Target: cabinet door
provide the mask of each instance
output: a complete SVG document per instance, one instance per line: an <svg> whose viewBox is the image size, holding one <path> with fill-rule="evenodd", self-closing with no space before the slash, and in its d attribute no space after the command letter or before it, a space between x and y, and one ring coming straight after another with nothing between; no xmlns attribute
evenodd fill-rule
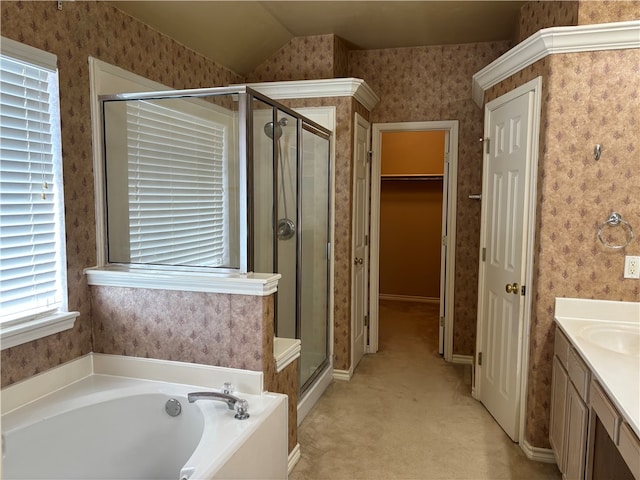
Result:
<svg viewBox="0 0 640 480"><path fill-rule="evenodd" d="M588 409L575 387L569 381L567 389L565 440L564 448L565 452L565 470L563 471L565 480L584 480L587 444L588 414Z"/></svg>
<svg viewBox="0 0 640 480"><path fill-rule="evenodd" d="M551 410L549 440L556 459L557 465L561 472L565 472L564 453L565 421L566 397L568 381L568 375L557 356L554 356L553 360L552 379L552 389Z"/></svg>

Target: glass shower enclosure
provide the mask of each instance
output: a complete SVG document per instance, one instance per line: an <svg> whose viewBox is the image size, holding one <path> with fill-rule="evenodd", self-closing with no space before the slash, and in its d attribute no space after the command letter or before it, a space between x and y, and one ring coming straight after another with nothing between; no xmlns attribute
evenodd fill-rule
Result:
<svg viewBox="0 0 640 480"><path fill-rule="evenodd" d="M292 110L246 86L110 95L102 98L107 245L106 257L111 264L123 264L129 267L204 271L222 275L256 273L281 273L275 304L275 336L301 339L300 383L303 394L329 364L329 340L330 170L331 132Z"/></svg>

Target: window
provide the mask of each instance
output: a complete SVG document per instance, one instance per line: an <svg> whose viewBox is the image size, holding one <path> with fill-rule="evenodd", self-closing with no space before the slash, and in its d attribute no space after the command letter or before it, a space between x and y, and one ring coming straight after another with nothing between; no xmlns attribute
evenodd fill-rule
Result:
<svg viewBox="0 0 640 480"><path fill-rule="evenodd" d="M3 349L71 328L78 312L67 312L66 266L62 180L62 169L56 57L46 52L3 38L0 53L0 336Z"/></svg>

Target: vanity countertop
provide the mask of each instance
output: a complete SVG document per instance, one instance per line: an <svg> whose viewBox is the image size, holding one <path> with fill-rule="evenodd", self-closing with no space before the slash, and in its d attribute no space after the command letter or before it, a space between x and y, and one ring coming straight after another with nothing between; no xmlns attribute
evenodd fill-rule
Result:
<svg viewBox="0 0 640 480"><path fill-rule="evenodd" d="M555 321L590 368L593 374L636 435L640 436L640 303L582 299L556 298L555 311Z"/></svg>

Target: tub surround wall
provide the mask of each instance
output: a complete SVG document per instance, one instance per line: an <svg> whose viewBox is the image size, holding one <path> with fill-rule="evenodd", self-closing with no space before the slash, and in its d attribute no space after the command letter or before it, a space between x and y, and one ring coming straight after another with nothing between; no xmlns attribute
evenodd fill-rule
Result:
<svg viewBox="0 0 640 480"><path fill-rule="evenodd" d="M280 372L276 371L274 353L274 295L258 296L99 286L90 286L92 297L93 339L95 353L140 357L257 371L264 373L264 388L269 391L288 394L289 398L289 452L297 445L298 359Z"/></svg>
<svg viewBox="0 0 640 480"><path fill-rule="evenodd" d="M526 68L487 91L484 101L490 101L538 76L543 76L536 237L537 250L535 256L529 364L529 381L527 397L526 439L534 447L549 448L548 437L554 330L553 321L555 297L575 297L622 301L640 301L640 292L637 280L623 278L624 255L640 255L640 244L635 240L623 250L611 250L602 246L596 236L598 227L612 211L617 211L637 229L640 222L637 191L640 184L637 153L640 149L640 84L637 67L640 63L640 49L551 55ZM597 163L592 157L595 143L603 144L603 155Z"/></svg>
<svg viewBox="0 0 640 480"><path fill-rule="evenodd" d="M94 347L93 352L181 361L234 368L262 371L268 352L273 352L273 327L269 332L268 327L273 324L273 295L264 297L239 295L113 287L91 286ZM271 349L263 344L266 336L271 338Z"/></svg>
<svg viewBox="0 0 640 480"><path fill-rule="evenodd" d="M288 451L291 455L298 443L297 437L298 425L298 420L297 412L299 396L299 365L300 361L299 358L286 366L281 372L276 373L274 369L265 370L265 389L272 392L285 393L288 397Z"/></svg>

